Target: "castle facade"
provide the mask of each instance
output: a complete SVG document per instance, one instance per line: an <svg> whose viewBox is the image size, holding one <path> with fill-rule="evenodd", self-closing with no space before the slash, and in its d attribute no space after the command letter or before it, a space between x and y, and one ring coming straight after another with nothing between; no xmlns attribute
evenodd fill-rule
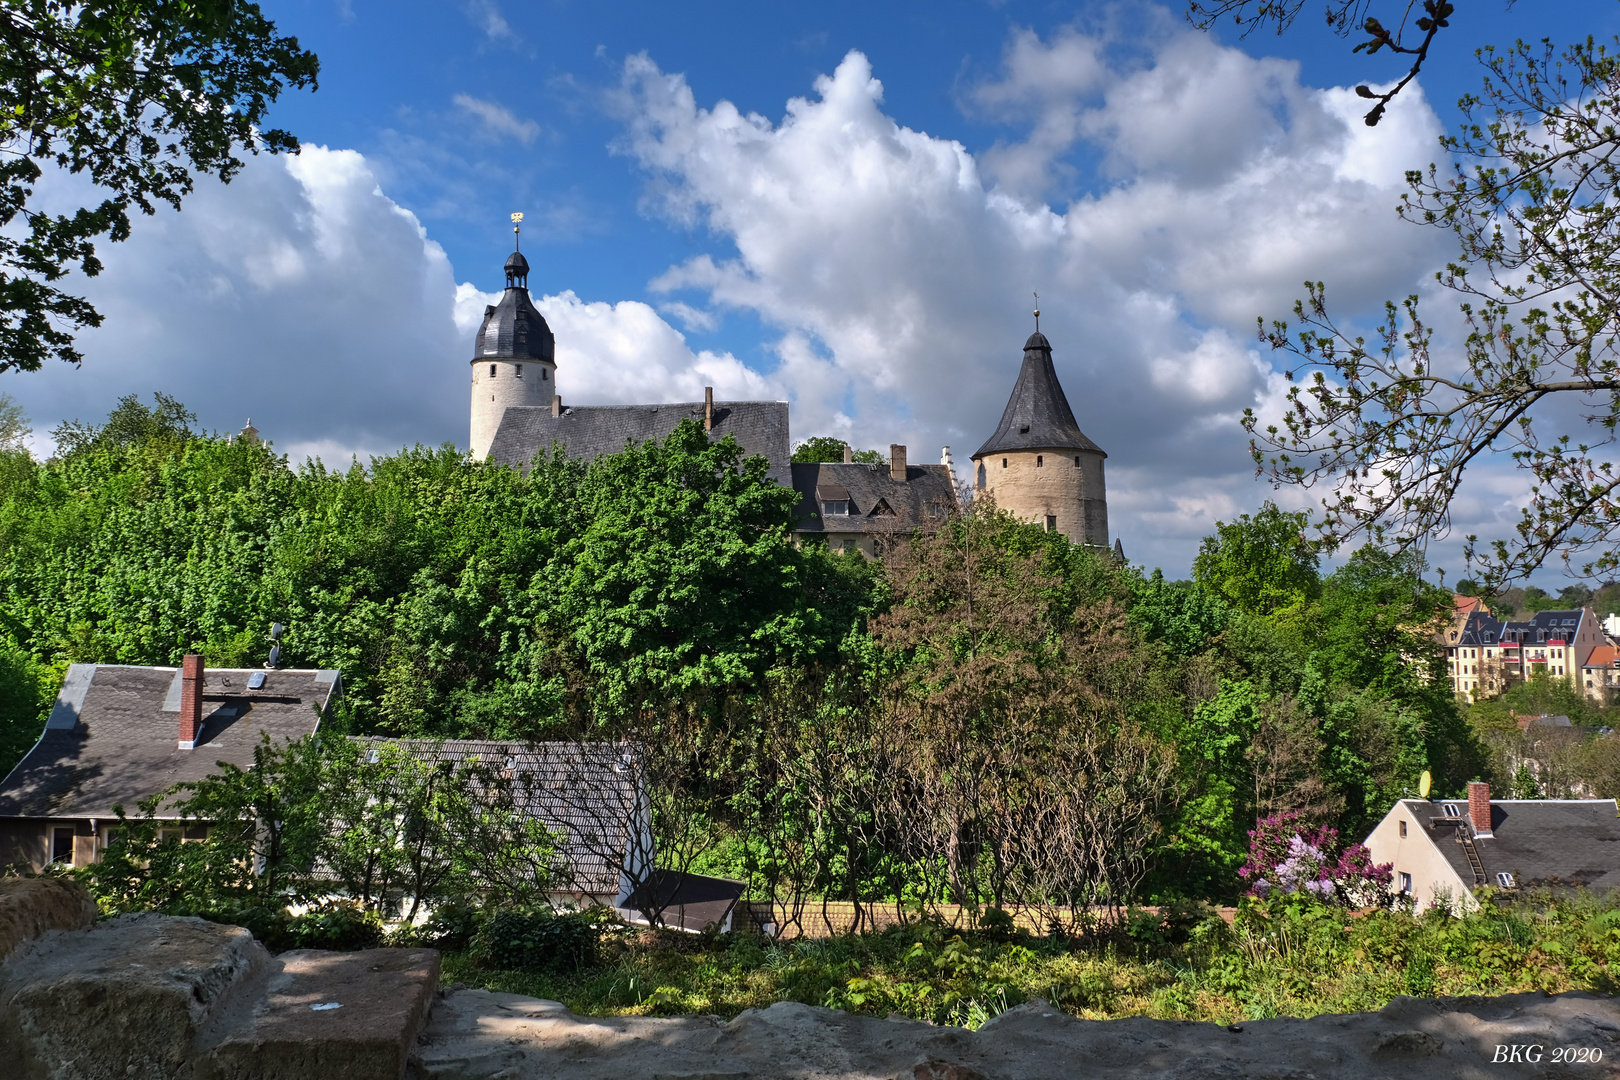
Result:
<svg viewBox="0 0 1620 1080"><path fill-rule="evenodd" d="M716 440L731 434L748 454L766 458L771 478L801 494L795 531L802 538L821 536L835 549L875 555L884 537L910 533L956 501L955 482L946 447L940 464L912 464L903 445L891 444L888 464L842 463L793 463L787 401L716 401L708 388L703 401L625 406L565 406L558 387L554 335L528 294L528 261L516 250L505 264L506 287L498 303L488 306L475 339L471 370L470 450L473 456L525 468L541 453L560 443L570 457L589 460L646 440L666 438L683 419L697 420ZM1106 548L1109 544L1102 449L1081 432L1054 370L1050 342L1038 331L1025 342L1022 365L998 428L974 455L975 489L1015 516L1064 534L1074 543Z"/></svg>

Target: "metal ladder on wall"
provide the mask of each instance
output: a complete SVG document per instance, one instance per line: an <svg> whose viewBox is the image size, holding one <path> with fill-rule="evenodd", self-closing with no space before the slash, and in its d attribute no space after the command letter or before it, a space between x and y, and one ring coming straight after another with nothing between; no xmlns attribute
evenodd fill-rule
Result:
<svg viewBox="0 0 1620 1080"><path fill-rule="evenodd" d="M1457 838L1464 850L1466 857L1474 876L1474 884L1478 886L1486 884L1486 875L1476 847L1468 830L1465 825L1457 830Z"/></svg>

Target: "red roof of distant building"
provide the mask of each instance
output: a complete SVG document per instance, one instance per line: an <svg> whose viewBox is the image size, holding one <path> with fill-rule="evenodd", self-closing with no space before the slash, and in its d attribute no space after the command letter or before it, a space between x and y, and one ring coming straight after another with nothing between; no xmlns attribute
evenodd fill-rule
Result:
<svg viewBox="0 0 1620 1080"><path fill-rule="evenodd" d="M1586 662L1585 667L1606 667L1615 665L1620 652L1614 645L1606 645L1595 647Z"/></svg>
<svg viewBox="0 0 1620 1080"><path fill-rule="evenodd" d="M1454 595L1454 602L1456 614L1461 615L1470 614L1476 611L1488 611L1481 599L1477 597L1467 597L1459 595Z"/></svg>

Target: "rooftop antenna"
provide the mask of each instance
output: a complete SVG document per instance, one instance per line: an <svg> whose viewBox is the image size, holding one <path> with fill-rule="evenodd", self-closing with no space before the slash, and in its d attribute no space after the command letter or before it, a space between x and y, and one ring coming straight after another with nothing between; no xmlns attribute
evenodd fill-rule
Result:
<svg viewBox="0 0 1620 1080"><path fill-rule="evenodd" d="M520 244L519 240L521 223L525 214L521 212L514 212L509 216L513 224L515 250L520 250Z"/></svg>
<svg viewBox="0 0 1620 1080"><path fill-rule="evenodd" d="M1035 329L1036 333L1039 333L1039 318L1041 313L1038 306L1038 292L1033 293L1037 305L1033 313L1035 320Z"/></svg>

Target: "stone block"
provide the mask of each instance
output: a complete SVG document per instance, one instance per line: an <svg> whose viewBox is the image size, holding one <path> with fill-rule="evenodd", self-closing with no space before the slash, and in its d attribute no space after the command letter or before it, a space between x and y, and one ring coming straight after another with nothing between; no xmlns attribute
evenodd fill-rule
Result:
<svg viewBox="0 0 1620 1080"><path fill-rule="evenodd" d="M212 1080L300 1080L311 1077L339 1077L343 1080L401 1080L436 990L441 958L435 950L377 949L348 953L296 950L277 957L279 971L271 975L266 998L250 1014L231 1024L227 1033L211 1048L198 1073Z"/></svg>
<svg viewBox="0 0 1620 1080"><path fill-rule="evenodd" d="M246 930L197 919L128 914L82 931L49 934L15 950L0 969L0 1058L17 1070L7 1075L55 1080L168 1080L188 1074L200 1032L233 995L266 969L270 957Z"/></svg>
<svg viewBox="0 0 1620 1080"><path fill-rule="evenodd" d="M0 962L16 948L50 930L78 930L94 924L98 915L96 905L86 889L75 880L51 877L28 878L0 877Z"/></svg>

